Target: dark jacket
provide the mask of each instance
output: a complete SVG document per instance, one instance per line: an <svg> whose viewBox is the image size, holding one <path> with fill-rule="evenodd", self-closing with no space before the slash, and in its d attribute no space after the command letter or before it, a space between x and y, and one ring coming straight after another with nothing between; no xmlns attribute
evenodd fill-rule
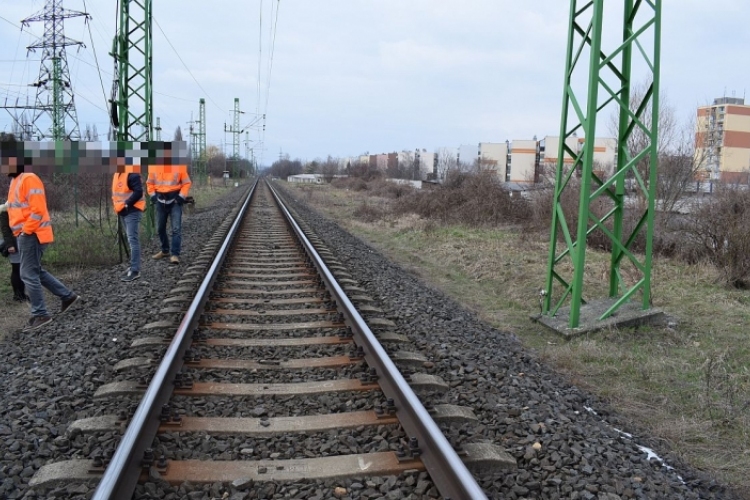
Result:
<svg viewBox="0 0 750 500"><path fill-rule="evenodd" d="M0 213L0 229L2 236L3 243L0 247L0 254L6 257L10 256L7 250L8 247L14 247L18 250L17 242L10 227L9 220L9 215L6 210Z"/></svg>
<svg viewBox="0 0 750 500"><path fill-rule="evenodd" d="M139 209L134 207L135 203L143 198L144 192L142 182L141 174L137 173L130 173L127 178L127 185L129 189L133 191L133 192L126 202L127 208L121 210L118 214L122 216L125 216Z"/></svg>

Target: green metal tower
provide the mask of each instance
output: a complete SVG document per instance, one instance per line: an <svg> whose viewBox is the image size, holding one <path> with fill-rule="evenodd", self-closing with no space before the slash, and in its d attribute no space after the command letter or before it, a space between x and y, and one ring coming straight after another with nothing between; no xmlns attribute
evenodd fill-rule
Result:
<svg viewBox="0 0 750 500"><path fill-rule="evenodd" d="M118 122L118 141L150 141L153 136L152 59L152 0L120 0L119 27L115 40L112 54L115 58L117 69L117 95L115 99Z"/></svg>
<svg viewBox="0 0 750 500"><path fill-rule="evenodd" d="M152 0L120 0L119 25L113 45L112 55L115 59L116 73L116 95L112 95L112 125L117 128L117 141L151 141L153 137L152 58ZM144 224L147 237L152 237L155 231L154 208L147 202Z"/></svg>
<svg viewBox="0 0 750 500"><path fill-rule="evenodd" d="M571 0L570 17L559 150L556 175L548 270L542 313L553 317L566 302L570 303L569 328L578 328L584 293L587 237L598 230L610 241L609 293L612 303L598 319L605 320L640 291L643 309L650 308L651 264L656 184L661 22L661 0L623 0L622 37L620 42L608 52L603 49L605 0ZM594 150L598 116L613 107L619 112L617 158L614 175L608 179L600 178L594 171ZM632 74L634 66L649 73L650 85L636 111L631 111ZM641 203L628 209L637 212L631 228L625 222L626 179L632 180ZM578 213L566 213L562 201L568 192L578 197ZM645 145L636 152L628 148L628 139L636 132L646 137ZM579 151L569 144L577 133L585 138ZM637 242L646 243L643 256L636 255L632 248ZM603 200L604 211L595 212L592 205ZM585 93L574 90L585 80ZM565 165L565 158L573 158L572 167ZM628 279L623 273L623 265L628 267Z"/></svg>
<svg viewBox="0 0 750 500"><path fill-rule="evenodd" d="M240 116L243 112L240 109L239 98L234 98L233 123L227 130L225 126L225 132L230 132L232 136L232 155L228 161L231 162L231 175L233 178L237 177L237 168L240 157L240 135L242 132L240 125Z"/></svg>
<svg viewBox="0 0 750 500"><path fill-rule="evenodd" d="M203 178L204 182L208 174L207 146L206 123L206 107L204 98L200 98L199 103L198 131L196 135L197 143L197 157L199 161L200 170L200 174Z"/></svg>

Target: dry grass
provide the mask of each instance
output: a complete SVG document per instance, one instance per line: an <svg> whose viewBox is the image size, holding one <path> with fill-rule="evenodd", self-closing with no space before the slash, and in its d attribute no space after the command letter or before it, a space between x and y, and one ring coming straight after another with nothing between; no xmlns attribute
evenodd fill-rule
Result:
<svg viewBox="0 0 750 500"><path fill-rule="evenodd" d="M567 341L529 320L529 315L539 311L539 291L544 285L548 253L548 232L531 233L512 226L479 229L453 225L444 226L412 215L399 217L389 214L367 223L353 216L363 204L386 207L388 200L367 198L367 191L349 191L320 186L306 201L382 251L391 258L502 329L516 334L525 344L570 379L605 399L638 429L644 429L664 442L664 446L695 466L708 471L750 497L750 415L750 348L746 332L750 317L750 299L745 291L722 288L720 271L705 265L690 265L666 258L654 258L652 294L654 307L662 308L676 320L669 326L605 331ZM586 292L591 296L606 296L609 254L590 250L586 270Z"/></svg>

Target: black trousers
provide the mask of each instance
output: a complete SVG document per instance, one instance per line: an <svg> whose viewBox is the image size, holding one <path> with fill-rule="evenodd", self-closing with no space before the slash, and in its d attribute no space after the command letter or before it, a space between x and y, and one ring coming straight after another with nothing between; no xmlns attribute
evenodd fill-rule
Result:
<svg viewBox="0 0 750 500"><path fill-rule="evenodd" d="M11 263L12 270L11 275L11 283L14 293L14 298L21 299L25 299L25 287L24 283L21 278L20 273L20 263Z"/></svg>

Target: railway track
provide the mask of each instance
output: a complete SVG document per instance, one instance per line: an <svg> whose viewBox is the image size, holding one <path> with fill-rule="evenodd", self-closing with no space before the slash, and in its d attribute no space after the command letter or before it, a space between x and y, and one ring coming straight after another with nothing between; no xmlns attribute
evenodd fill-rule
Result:
<svg viewBox="0 0 750 500"><path fill-rule="evenodd" d="M52 463L41 468L30 483L35 486L74 481L99 481L94 499L130 499L140 482L161 481L176 485L185 483L249 485L254 484L389 476L426 471L442 497L457 500L487 498L467 467L488 468L505 465L509 457L490 445L468 445L456 454L435 422L460 423L474 420L469 408L442 405L426 408L419 401L448 388L440 378L419 372L427 360L402 348L409 340L391 332L389 322L321 243L301 229L273 189L262 180L252 187L235 220L226 223L226 239L216 239L193 263L160 312L167 319L144 326L150 335L136 340L129 350L134 354L114 366L120 380L100 386L95 397L102 401L137 402L137 409L72 422L70 433L123 433L115 449L91 458ZM306 436L337 436L344 446L333 447Z"/></svg>

